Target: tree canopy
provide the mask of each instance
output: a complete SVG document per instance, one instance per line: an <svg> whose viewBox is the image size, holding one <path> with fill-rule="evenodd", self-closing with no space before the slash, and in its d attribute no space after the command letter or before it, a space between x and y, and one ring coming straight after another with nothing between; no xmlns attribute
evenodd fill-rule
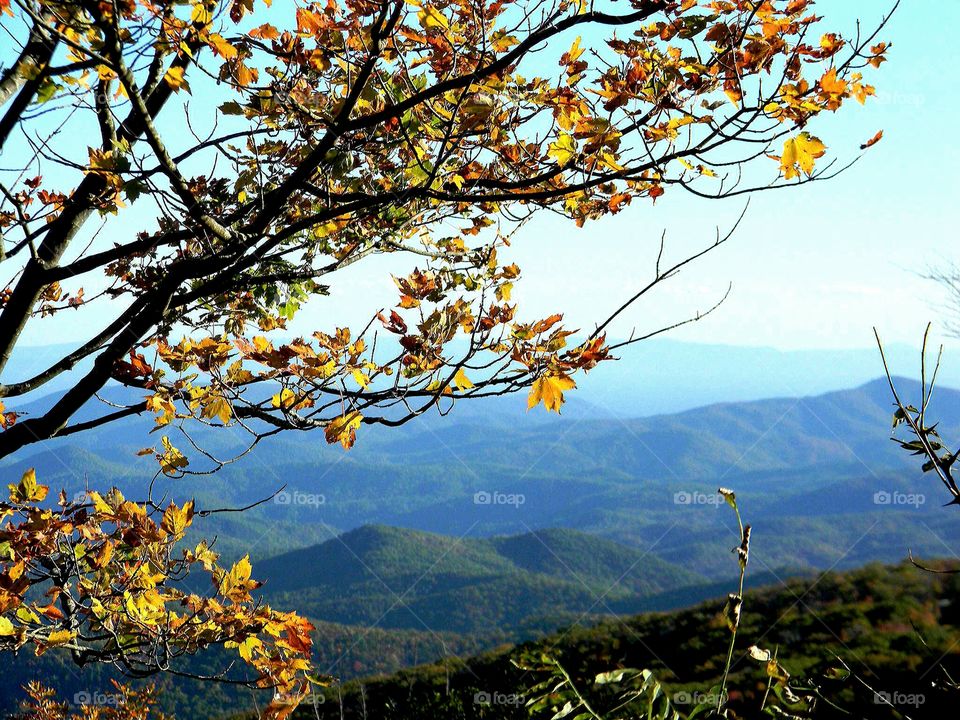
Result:
<svg viewBox="0 0 960 720"><path fill-rule="evenodd" d="M874 94L861 70L883 63L888 46L871 34L849 38L824 30L811 2L631 0L627 2L354 1L256 6L252 0L186 3L5 0L6 25L23 47L0 78L3 205L0 210L6 283L0 314L0 374L6 369L26 326L68 312L98 328L84 341L26 378L4 378L0 390L5 407L0 457L41 439L70 433L135 413L153 412L160 426L193 418L210 425L242 425L255 436L284 429L323 429L328 441L350 447L361 424L398 424L437 405L445 397L478 397L531 387L530 401L557 411L575 375L612 356L602 317L593 332L572 338L560 315L525 319L510 296L521 270L509 259L509 240L536 210L551 210L580 225L676 190L720 198L821 178L832 172L824 143L807 128L813 117ZM396 308L370 308L367 326L352 329L332 322L291 342L284 326L311 297L336 293L345 268L383 254L409 254L416 269L396 278ZM139 400L78 423L70 419L111 380L143 391ZM23 417L17 400L65 376L70 385L45 412ZM156 453L167 472L180 471L187 459L167 441ZM624 306L677 271L691 257L657 271Z"/></svg>
<svg viewBox="0 0 960 720"><path fill-rule="evenodd" d="M577 378L641 336L608 343L610 321L725 238L675 262L657 261L650 278L586 334L565 326L561 314L526 318L510 297L521 270L510 258L511 240L537 210L553 211L580 225L675 192L721 199L826 178L838 170L810 121L875 94L862 73L883 63L888 47L874 31L847 37L825 26L809 0L362 0L261 4L251 0L0 0L5 39L0 78L0 269L4 273L0 313L0 455L136 414L152 413L158 427L240 426L257 439L284 430L321 429L327 442L350 448L363 424L397 425L450 401L529 390L529 405L558 411ZM28 471L0 508L0 648L68 648L77 663L109 662L134 677L175 670L175 658L215 645L234 649L255 674L239 681L278 690L271 714L284 717L308 690L309 622L256 603L247 560L222 568L208 546L176 550L189 524L216 509L125 499L116 489L48 503L48 490ZM394 277L398 300L393 308L369 307L368 322L352 329L333 317L309 336L291 338L286 325L313 298L338 292L348 267L380 255L406 256L415 268ZM25 377L10 377L11 359L29 352L21 338L64 313L89 336ZM164 432L152 453L167 475L190 473L190 459ZM112 382L133 389L124 402L78 420L76 414ZM211 576L212 595L177 587L191 569ZM24 404L48 387L60 388L49 405L27 414Z"/></svg>

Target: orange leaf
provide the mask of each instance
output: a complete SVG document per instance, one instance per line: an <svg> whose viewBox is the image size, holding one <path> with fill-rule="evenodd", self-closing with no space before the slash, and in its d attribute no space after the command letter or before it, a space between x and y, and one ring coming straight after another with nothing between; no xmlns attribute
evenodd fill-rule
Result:
<svg viewBox="0 0 960 720"><path fill-rule="evenodd" d="M883 130L880 130L870 139L861 145L859 149L864 150L870 148L878 142L883 138Z"/></svg>

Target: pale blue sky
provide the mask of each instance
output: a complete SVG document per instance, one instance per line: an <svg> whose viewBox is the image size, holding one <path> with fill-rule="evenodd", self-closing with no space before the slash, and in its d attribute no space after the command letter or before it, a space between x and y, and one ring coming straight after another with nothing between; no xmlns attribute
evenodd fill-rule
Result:
<svg viewBox="0 0 960 720"><path fill-rule="evenodd" d="M838 115L821 118L812 128L841 159L856 156L860 144L882 128L886 137L854 167L833 181L757 195L732 242L680 275L611 330L614 335L626 335L633 324L647 330L712 304L732 281L735 289L726 304L709 319L677 331L673 337L691 341L786 348L861 347L871 345L874 324L888 341L917 344L928 319L935 319L938 288L916 276L932 265L960 259L960 247L956 245L958 148L954 136L960 101L944 77L956 63L954 29L960 26L960 0L905 0L882 37L894 43L889 62L873 76L879 96L862 108L853 104ZM524 278L514 291L526 318L559 310L584 329L649 278L661 231L667 230L668 250L674 257L711 239L717 224L726 229L741 212L745 199L710 203L674 189L656 203L637 202L619 215L581 228L546 214L520 231L511 256L524 268ZM397 301L389 273L400 269L391 258L351 267L332 296L312 305L297 320L295 331L365 321L373 310ZM858 14L870 28L890 6L893 0L820 0L816 6L832 26L849 33ZM27 333L30 344L81 338L77 318L63 317Z"/></svg>

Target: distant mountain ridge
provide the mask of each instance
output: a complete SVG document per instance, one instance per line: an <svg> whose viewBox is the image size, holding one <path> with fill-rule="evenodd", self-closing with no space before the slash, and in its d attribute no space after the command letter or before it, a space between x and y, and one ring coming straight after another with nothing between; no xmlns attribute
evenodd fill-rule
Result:
<svg viewBox="0 0 960 720"><path fill-rule="evenodd" d="M774 523L805 530L800 542L786 543L778 531L767 534L773 566L828 567L834 562L896 561L912 546L918 551L944 547L960 536L937 506L937 488L889 439L892 405L886 381L878 379L853 389L815 396L717 404L676 414L633 419L530 415L530 423L511 420L502 403L468 405L470 413L420 419L389 432L362 428L357 446L350 453L329 445L316 433L286 433L263 442L251 455L213 475L158 483L156 491L182 500L195 497L200 507L241 507L284 490L270 502L247 513L209 518L195 528L197 534L219 536L218 546L229 557L249 553L257 560L313 544L364 525L389 525L453 536L521 535L535 529L564 528L584 531L685 563L692 571L709 577L713 570L699 541L729 523L713 495L719 483L737 489L758 528ZM34 466L41 480L74 494L89 483L98 487L115 484L132 496L143 492L156 470L153 458L134 456L145 444L158 441L148 418L136 418L47 445L31 455L1 463L12 477ZM960 392L941 386L930 407L945 437L960 437ZM194 436L224 457L242 448L237 431L200 431ZM920 508L876 504L876 491L926 493L930 499ZM899 380L908 398L917 395L917 383ZM871 534L881 528L890 533L885 544Z"/></svg>
<svg viewBox="0 0 960 720"><path fill-rule="evenodd" d="M633 548L575 530L554 529L507 537L482 538L452 537L386 526L364 526L322 543L259 562L257 571L267 582L262 590L275 606L292 605L308 616L350 625L376 624L385 628L445 631L517 639L538 628L548 628L579 617L598 617L636 607L651 596L706 582L703 576Z"/></svg>

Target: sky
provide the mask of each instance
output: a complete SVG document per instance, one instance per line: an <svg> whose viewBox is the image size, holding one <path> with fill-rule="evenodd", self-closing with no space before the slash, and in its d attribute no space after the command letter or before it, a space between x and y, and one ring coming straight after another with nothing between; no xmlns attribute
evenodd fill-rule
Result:
<svg viewBox="0 0 960 720"><path fill-rule="evenodd" d="M841 113L818 118L810 128L841 160L856 157L860 145L882 128L885 137L852 168L831 181L754 195L742 223L731 240L646 298L611 328L611 336L624 337L634 329L648 331L684 318L714 304L732 282L729 299L710 317L672 332L675 339L702 343L774 347L780 349L860 348L872 345L875 325L886 342L918 345L926 323L942 314L943 295L938 287L920 276L929 269L960 262L960 250L955 241L958 216L957 144L953 139L960 101L944 79L957 58L953 30L960 25L960 0L905 0L881 38L894 43L887 63L869 78L879 94L864 107L848 102ZM656 202L638 201L621 213L578 229L569 221L545 213L520 230L508 259L519 263L525 274L513 293L527 318L562 311L573 326L588 329L649 279L662 232L666 234L668 260L711 242L717 230L727 231L744 209L745 198L720 201L702 200L676 189ZM389 258L348 268L333 296L312 304L298 318L293 329L301 333L349 322L363 324L373 310L396 303L396 291L388 273L397 269ZM870 29L892 5L892 0L820 0L815 6L832 27L851 35L858 15ZM27 344L79 340L84 329L66 316L25 334Z"/></svg>

